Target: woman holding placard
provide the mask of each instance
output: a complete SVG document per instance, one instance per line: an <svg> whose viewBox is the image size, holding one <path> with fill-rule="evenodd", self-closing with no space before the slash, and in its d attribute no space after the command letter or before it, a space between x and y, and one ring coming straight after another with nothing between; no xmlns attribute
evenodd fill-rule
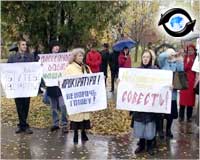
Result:
<svg viewBox="0 0 200 160"><path fill-rule="evenodd" d="M77 114L69 115L70 125L70 129L73 130L74 130L74 139L73 137L74 144L78 144L78 130L81 130L81 138L82 142L88 141L88 138L86 134L86 129L90 129L91 128L90 123L90 117L89 113L79 113ZM74 57L72 60L72 61L67 67L65 70L64 74L68 76L71 75L79 75L84 74L91 73L91 71L89 67L83 63L83 60L85 52L83 49L79 48L72 50L72 53Z"/></svg>
<svg viewBox="0 0 200 160"><path fill-rule="evenodd" d="M155 115L154 113L138 112L133 112L134 128L134 136L140 139L138 145L138 146L135 151L136 154L142 152L145 148L145 143L147 143L147 152L151 155L153 155L153 147L152 143L154 139L156 132ZM148 51L144 51L144 52L142 55L142 62L140 68L147 69L154 69L157 67L152 66L152 56L150 52Z"/></svg>

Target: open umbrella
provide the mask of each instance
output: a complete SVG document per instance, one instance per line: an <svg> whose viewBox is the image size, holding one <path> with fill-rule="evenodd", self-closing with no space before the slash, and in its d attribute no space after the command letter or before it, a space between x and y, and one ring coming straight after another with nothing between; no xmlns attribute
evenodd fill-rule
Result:
<svg viewBox="0 0 200 160"><path fill-rule="evenodd" d="M117 51L121 51L126 47L128 47L130 49L136 46L137 43L131 39L126 39L118 41L113 45L113 50Z"/></svg>

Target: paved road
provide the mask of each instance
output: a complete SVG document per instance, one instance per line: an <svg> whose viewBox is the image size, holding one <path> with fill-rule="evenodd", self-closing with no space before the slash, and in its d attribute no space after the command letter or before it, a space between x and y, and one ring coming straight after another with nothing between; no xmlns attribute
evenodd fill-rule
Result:
<svg viewBox="0 0 200 160"><path fill-rule="evenodd" d="M177 120L173 126L174 135L174 139L170 140L159 141L154 156L150 156L144 153L137 156L133 153L137 145L136 144L138 140L134 137L132 133L120 136L111 136L89 135L89 139L90 139L87 143L83 144L79 141L79 144L76 146L72 143L73 137L72 131L67 134L62 134L60 130L51 134L48 129L33 129L34 134L30 135L20 134L15 134L14 132L15 128L8 127L2 126L1 131L1 158L4 159L65 159L126 159L140 158L167 159L199 159L199 134L196 125L193 123L188 123L184 122L180 124Z"/></svg>

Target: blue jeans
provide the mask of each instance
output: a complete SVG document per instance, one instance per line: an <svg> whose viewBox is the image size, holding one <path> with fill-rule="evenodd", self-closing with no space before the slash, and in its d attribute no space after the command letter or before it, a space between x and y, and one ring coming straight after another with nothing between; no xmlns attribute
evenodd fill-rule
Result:
<svg viewBox="0 0 200 160"><path fill-rule="evenodd" d="M51 107L53 122L53 126L59 126L59 112L61 112L61 126L66 126L67 124L66 112L66 108L64 104L64 101L62 96L58 96L60 97L49 97Z"/></svg>
<svg viewBox="0 0 200 160"><path fill-rule="evenodd" d="M152 140L155 136L156 131L156 127L155 122L149 122L145 124L145 123L134 121L134 133L135 137L139 138L143 138L148 140Z"/></svg>

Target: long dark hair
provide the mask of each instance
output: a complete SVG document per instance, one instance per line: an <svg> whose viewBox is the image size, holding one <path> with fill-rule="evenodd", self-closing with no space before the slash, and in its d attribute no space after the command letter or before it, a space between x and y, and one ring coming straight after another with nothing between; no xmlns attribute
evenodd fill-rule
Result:
<svg viewBox="0 0 200 160"><path fill-rule="evenodd" d="M145 50L142 55L141 58L141 67L143 68L147 68L151 66L152 66L152 55L150 51L149 50ZM150 59L148 64L146 65L143 64L143 62L142 58L144 54L145 53L149 53L150 55Z"/></svg>
<svg viewBox="0 0 200 160"><path fill-rule="evenodd" d="M124 50L127 49L128 49L128 54L126 55L129 55L130 51L128 47L124 47L122 51L123 54L125 55L125 54Z"/></svg>

